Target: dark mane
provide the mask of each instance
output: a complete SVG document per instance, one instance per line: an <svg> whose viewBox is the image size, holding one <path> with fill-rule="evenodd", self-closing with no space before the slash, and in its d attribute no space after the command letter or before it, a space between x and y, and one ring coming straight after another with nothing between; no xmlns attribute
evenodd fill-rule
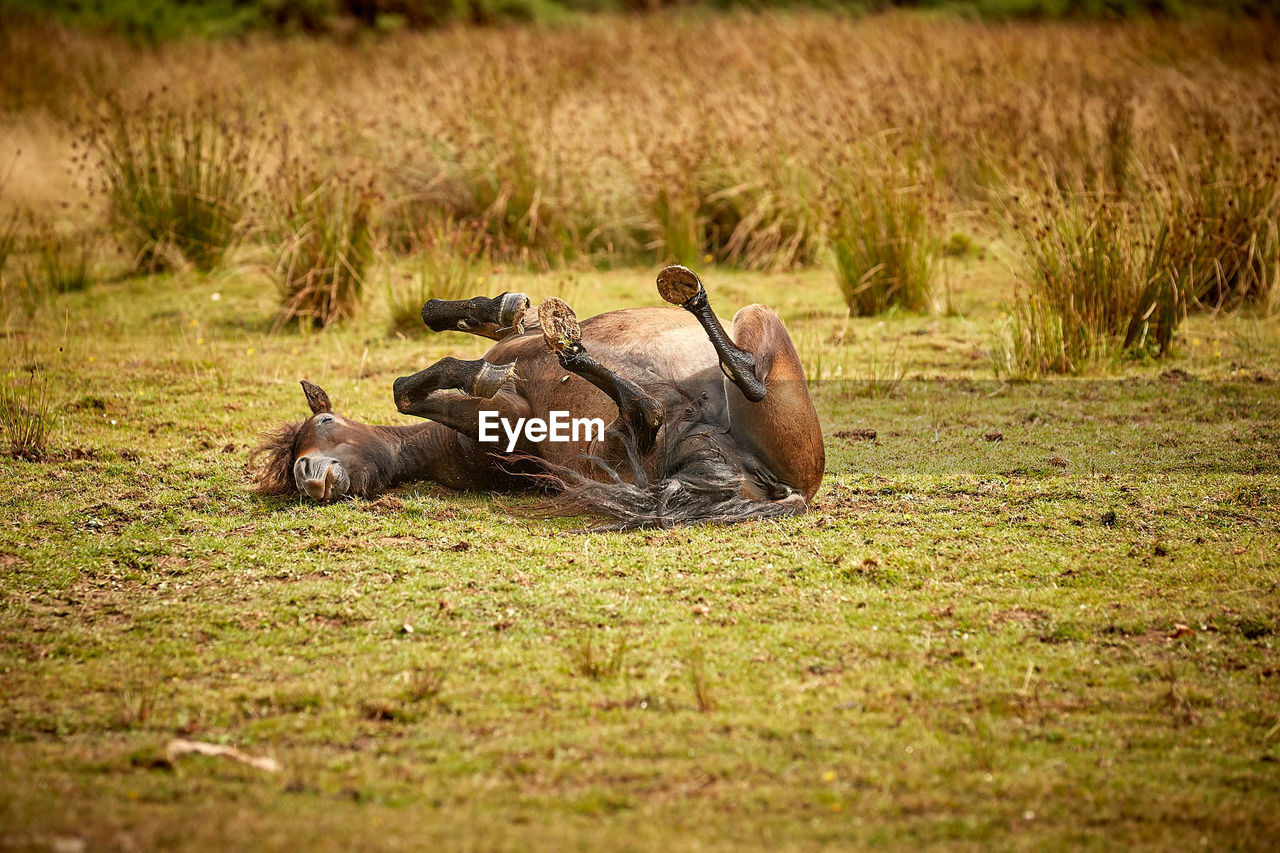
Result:
<svg viewBox="0 0 1280 853"><path fill-rule="evenodd" d="M651 453L643 454L629 430L621 431L624 458L615 464L595 456L583 457L597 475L590 478L572 467L542 463L542 472L532 477L555 493L533 512L542 515L583 515L615 519L597 530L625 530L650 527L662 528L692 524L723 524L793 515L795 509L775 502L746 500L739 494L747 473L736 459L737 454L724 446L729 437L705 426L695 402L685 394L684 418L661 429ZM753 471L757 478L765 477L765 472Z"/></svg>
<svg viewBox="0 0 1280 853"><path fill-rule="evenodd" d="M263 442L252 450L249 457L250 472L254 480L253 492L262 495L288 495L298 493L292 470L297 438L305 422L288 422L280 425L265 436ZM265 454L267 458L260 465L258 460Z"/></svg>

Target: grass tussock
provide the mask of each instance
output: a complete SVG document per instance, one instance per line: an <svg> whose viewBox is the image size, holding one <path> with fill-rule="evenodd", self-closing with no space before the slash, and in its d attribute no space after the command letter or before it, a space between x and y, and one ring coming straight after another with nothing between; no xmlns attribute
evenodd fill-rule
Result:
<svg viewBox="0 0 1280 853"><path fill-rule="evenodd" d="M9 258L14 252L18 244L20 215L16 209L4 210L0 208L0 278L3 278L4 271ZM0 176L0 206L5 202L5 192L12 171Z"/></svg>
<svg viewBox="0 0 1280 853"><path fill-rule="evenodd" d="M1073 374L1107 358L1121 355L1162 357L1171 347L1176 329L1186 317L1187 296L1177 269L1170 267L1166 240L1171 229L1161 210L1086 195L1050 196L1037 205L1018 208L1013 219L1025 253L1025 282L1017 289L1006 335L993 349L998 374L1028 379L1047 374Z"/></svg>
<svg viewBox="0 0 1280 853"><path fill-rule="evenodd" d="M450 670L448 666L439 665L413 667L404 673L405 687L402 694L405 702L415 705L434 704L440 701Z"/></svg>
<svg viewBox="0 0 1280 853"><path fill-rule="evenodd" d="M894 307L919 312L930 310L935 300L935 275L942 247L930 222L929 190L917 171L892 167L884 169L853 170L840 184L831 238L837 284L852 315L875 315Z"/></svg>
<svg viewBox="0 0 1280 853"><path fill-rule="evenodd" d="M610 647L595 629L586 629L571 644L567 650L573 673L594 680L607 680L617 677L622 671L628 649L628 639L625 635L621 637Z"/></svg>
<svg viewBox="0 0 1280 853"><path fill-rule="evenodd" d="M1163 195L1166 211L1160 236L1166 257L1164 264L1184 286L1191 306L1201 310L1234 310L1245 307L1274 310L1280 290L1280 173L1280 161L1274 156L1260 163L1239 160L1228 153L1214 152L1189 165L1179 161L1164 180Z"/></svg>
<svg viewBox="0 0 1280 853"><path fill-rule="evenodd" d="M0 216L0 279L2 279L9 257L13 254L18 242L18 232L19 218L15 211L7 216Z"/></svg>
<svg viewBox="0 0 1280 853"><path fill-rule="evenodd" d="M50 376L44 364L30 363L9 370L0 381L0 425L7 454L12 457L33 461L42 461L47 457L53 420L53 403L50 391Z"/></svg>
<svg viewBox="0 0 1280 853"><path fill-rule="evenodd" d="M109 224L136 269L153 271L190 264L205 272L216 266L240 237L259 152L255 136L243 118L236 118L234 110L214 102L195 107L170 108L147 101L138 109L127 109L113 103L92 125L88 140L101 168L97 186L105 194Z"/></svg>
<svg viewBox="0 0 1280 853"><path fill-rule="evenodd" d="M281 303L273 325L276 330L295 325L301 328L321 328L354 316L360 307L367 273L374 256L373 213L376 196L371 186L343 177L324 177L294 165L283 170L273 186L275 207L268 230L274 249L273 271Z"/></svg>
<svg viewBox="0 0 1280 853"><path fill-rule="evenodd" d="M95 235L87 232L63 233L48 223L32 223L23 257L21 279L29 293L45 295L67 293L86 289L91 284L91 269L96 249Z"/></svg>
<svg viewBox="0 0 1280 853"><path fill-rule="evenodd" d="M745 269L773 271L809 266L817 260L825 244L827 226L818 202L822 195L814 174L783 150L760 155L737 151L733 156L711 153L699 161L691 161L686 151L675 155L669 163L654 164L657 175L645 206L650 222L640 229L645 255L660 263L698 264L710 261Z"/></svg>
<svg viewBox="0 0 1280 853"><path fill-rule="evenodd" d="M705 651L698 647L690 651L685 662L689 672L691 686L696 708L703 713L709 713L717 709L717 703L712 692Z"/></svg>

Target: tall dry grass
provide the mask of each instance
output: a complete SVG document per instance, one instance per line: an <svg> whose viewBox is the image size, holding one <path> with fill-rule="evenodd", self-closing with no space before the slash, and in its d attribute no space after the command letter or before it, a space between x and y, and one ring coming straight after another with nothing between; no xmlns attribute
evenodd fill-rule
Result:
<svg viewBox="0 0 1280 853"><path fill-rule="evenodd" d="M6 359L4 375L0 375L0 439L6 455L31 461L41 461L47 456L54 418L54 412L49 365L21 344L16 345L10 340L6 340Z"/></svg>
<svg viewBox="0 0 1280 853"><path fill-rule="evenodd" d="M32 293L57 294L84 290L91 282L91 268L96 247L96 235L85 231L64 234L48 222L32 222L29 227L20 275L21 280Z"/></svg>
<svg viewBox="0 0 1280 853"><path fill-rule="evenodd" d="M18 244L19 226L19 217L16 211L12 211L6 214L0 214L0 278L3 278L6 265Z"/></svg>
<svg viewBox="0 0 1280 853"><path fill-rule="evenodd" d="M836 280L851 315L876 315L894 306L910 311L929 311L935 300L935 275L941 253L941 242L936 235L930 185L917 167L888 164L861 163L845 167L844 173L836 177L837 204L831 238Z"/></svg>
<svg viewBox="0 0 1280 853"><path fill-rule="evenodd" d="M235 107L224 108L215 100L177 107L157 106L148 99L140 108L126 109L113 102L91 122L87 140L98 163L97 186L106 198L108 223L136 269L158 270L190 263L200 270L210 270L220 262L241 235L250 189L259 166L259 137Z"/></svg>
<svg viewBox="0 0 1280 853"><path fill-rule="evenodd" d="M1182 283L1194 308L1205 310L1232 310L1244 307L1274 310L1280 300L1280 155L1263 155L1260 162L1223 150L1206 152L1190 163L1178 159L1160 178L1161 185L1152 189L1152 195L1162 202L1165 214L1158 237L1166 258L1164 262L1169 271Z"/></svg>
<svg viewBox="0 0 1280 853"><path fill-rule="evenodd" d="M374 256L373 211L377 195L369 185L346 177L326 177L290 161L271 184L274 207L270 210L266 232L273 249L272 271L281 301L273 325L274 331L293 326L303 329L321 328L352 317L360 308L368 271Z"/></svg>
<svg viewBox="0 0 1280 853"><path fill-rule="evenodd" d="M1255 167L1280 153L1280 71L1273 48L1280 29L1271 21L1141 21L1124 24L937 21L897 14L863 19L818 14L593 19L558 28L460 29L350 41L248 39L236 42L187 42L141 51L102 37L39 33L61 64L41 60L39 41L21 48L31 76L0 59L20 93L10 98L16 121L43 122L109 96L129 109L188 110L215 97L264 119L252 134L287 132L294 156L324 177L373 173L385 203L368 214L393 251L410 248L397 234L439 219L487 234L489 260L545 266L703 261L770 270L817 265L850 223L840 221L851 183L833 181L831 165L871 141L891 136L915 154L943 218L982 209L993 195L1086 192L1126 200L1164 185L1163 196L1200 238L1165 243L1194 306L1255 305L1257 298L1222 294L1269 289L1274 265L1274 170ZM1232 167L1211 175L1177 176L1205 150L1240 152ZM266 196L255 216L280 203ZM985 224L1005 227L996 209Z"/></svg>
<svg viewBox="0 0 1280 853"><path fill-rule="evenodd" d="M1026 260L1006 334L995 342L993 356L998 373L1017 378L1032 378L1053 373L1079 373L1088 366L1115 356L1164 356L1188 311L1188 284L1169 247L1177 225L1177 216L1156 197L1145 196L1138 202L1086 193L1046 196L1011 211L1012 221L1025 250Z"/></svg>
<svg viewBox="0 0 1280 853"><path fill-rule="evenodd" d="M454 300L467 298L483 290L485 262L493 237L474 225L460 225L454 222L436 219L427 222L416 231L410 255L403 265L388 272L387 297L390 314L390 332L402 334L422 333L426 330L421 317L422 306L430 299Z"/></svg>

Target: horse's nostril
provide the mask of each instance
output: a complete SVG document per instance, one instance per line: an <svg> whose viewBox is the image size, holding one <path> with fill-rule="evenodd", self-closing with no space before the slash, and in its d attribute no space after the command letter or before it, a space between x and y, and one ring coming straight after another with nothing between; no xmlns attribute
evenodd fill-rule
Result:
<svg viewBox="0 0 1280 853"><path fill-rule="evenodd" d="M300 492L313 499L320 501L327 500L330 495L336 461L329 458L308 455L297 458L294 469L295 480Z"/></svg>

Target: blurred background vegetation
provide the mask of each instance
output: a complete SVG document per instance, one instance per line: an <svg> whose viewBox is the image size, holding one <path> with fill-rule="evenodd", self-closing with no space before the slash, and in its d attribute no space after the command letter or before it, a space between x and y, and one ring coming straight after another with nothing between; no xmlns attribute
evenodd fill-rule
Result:
<svg viewBox="0 0 1280 853"><path fill-rule="evenodd" d="M648 269L671 262L780 275L821 270L851 316L957 314L954 294L974 274L991 279L998 312L986 347L994 374L1021 378L1086 373L1125 361L1158 361L1188 345L1180 330L1189 314L1273 317L1280 305L1280 25L1258 5L1139 3L948 4L938 9L886 9L863 15L808 8L714 11L707 6L588 14L608 6L429 5L425 0L247 0L243 2L78 4L63 0L56 15L6 5L0 42L0 311L6 330L58 316L65 294L132 278L169 273L261 279L279 296L271 330L318 329L385 308L391 333L412 333L422 301L489 291L497 271ZM816 364L841 351L841 336L814 341L805 361Z"/></svg>
<svg viewBox="0 0 1280 853"><path fill-rule="evenodd" d="M1 0L0 8L9 15L43 16L51 14L68 23L107 30L147 43L181 36L242 34L254 30L299 31L313 33L347 33L359 29L416 29L463 23L487 25L511 22L553 22L592 13L642 13L676 8L690 10L775 10L793 7L866 14L886 11L896 7L926 9L979 19L1042 18L1106 19L1139 16L1186 16L1208 11L1239 15L1260 15L1275 7L1273 0Z"/></svg>

